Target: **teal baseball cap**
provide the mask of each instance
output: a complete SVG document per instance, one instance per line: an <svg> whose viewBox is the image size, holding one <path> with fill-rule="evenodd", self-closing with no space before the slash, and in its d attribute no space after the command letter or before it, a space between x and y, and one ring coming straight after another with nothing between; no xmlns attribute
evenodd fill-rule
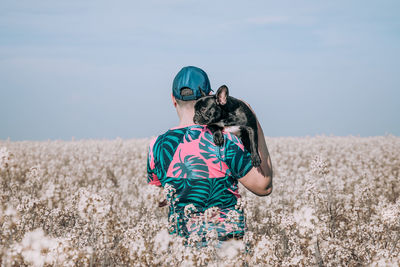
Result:
<svg viewBox="0 0 400 267"><path fill-rule="evenodd" d="M207 74L201 69L197 67L191 66L186 66L179 71L175 77L173 81L172 89L174 97L177 99L186 101L187 100L196 100L204 95L208 95L212 90L210 84ZM184 88L189 88L193 91L193 95L188 95L182 96L180 91Z"/></svg>

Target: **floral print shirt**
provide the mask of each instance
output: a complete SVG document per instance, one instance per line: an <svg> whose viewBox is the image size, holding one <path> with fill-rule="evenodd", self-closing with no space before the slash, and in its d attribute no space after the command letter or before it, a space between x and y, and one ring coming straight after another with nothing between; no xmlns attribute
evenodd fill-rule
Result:
<svg viewBox="0 0 400 267"><path fill-rule="evenodd" d="M238 191L238 179L246 175L252 167L250 154L244 147L239 138L232 134L223 132L224 136L224 145L220 147L214 144L211 131L205 125L193 125L181 128L173 128L151 141L149 148L147 163L147 182L152 185L161 186L167 191L167 199L169 206L169 233L186 237L190 243L197 244L206 242L212 238L220 240L243 236L246 229L245 218L240 203L240 195Z"/></svg>

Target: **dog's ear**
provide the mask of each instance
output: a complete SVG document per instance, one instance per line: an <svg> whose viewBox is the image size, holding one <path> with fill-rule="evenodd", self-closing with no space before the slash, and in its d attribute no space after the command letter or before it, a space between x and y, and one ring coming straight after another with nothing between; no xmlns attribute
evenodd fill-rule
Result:
<svg viewBox="0 0 400 267"><path fill-rule="evenodd" d="M217 90L216 95L216 100L217 104L221 105L225 105L227 102L227 98L229 94L228 87L225 85L223 85Z"/></svg>

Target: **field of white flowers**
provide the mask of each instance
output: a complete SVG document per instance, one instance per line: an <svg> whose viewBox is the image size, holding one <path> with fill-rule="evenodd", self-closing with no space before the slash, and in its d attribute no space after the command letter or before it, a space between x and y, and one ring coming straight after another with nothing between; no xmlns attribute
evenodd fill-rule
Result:
<svg viewBox="0 0 400 267"><path fill-rule="evenodd" d="M29 142L0 141L0 261L2 266L195 266L362 266L395 266L400 264L400 137L388 135L383 137L336 137L266 138L274 168L274 191L269 197L258 197L240 187L249 230L244 239L251 245L249 253L246 257L242 250L231 248L227 257L213 246L199 250L183 246L180 238L167 235L167 207L159 208L158 203L163 197L162 191L146 184L146 162L148 139L132 140L100 140Z"/></svg>

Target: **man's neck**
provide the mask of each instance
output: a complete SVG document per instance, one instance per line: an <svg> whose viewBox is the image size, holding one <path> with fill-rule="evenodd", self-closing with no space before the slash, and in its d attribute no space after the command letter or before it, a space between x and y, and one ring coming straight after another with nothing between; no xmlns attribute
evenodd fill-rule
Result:
<svg viewBox="0 0 400 267"><path fill-rule="evenodd" d="M194 110L192 111L186 111L181 113L179 117L180 117L179 125L178 126L180 127L189 125L193 125L194 124L193 120L194 114Z"/></svg>
<svg viewBox="0 0 400 267"><path fill-rule="evenodd" d="M181 127L195 124L193 121L193 119L189 119L185 120L180 120L179 125L177 126Z"/></svg>

